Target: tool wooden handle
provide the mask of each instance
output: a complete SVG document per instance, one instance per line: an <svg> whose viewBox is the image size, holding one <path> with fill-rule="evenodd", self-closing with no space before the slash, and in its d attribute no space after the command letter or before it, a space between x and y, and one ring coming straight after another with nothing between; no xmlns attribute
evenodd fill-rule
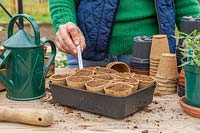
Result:
<svg viewBox="0 0 200 133"><path fill-rule="evenodd" d="M0 107L0 121L17 122L28 124L42 126L48 126L52 124L53 119L53 115L50 111L46 110L38 109L27 109L21 108L15 109L17 108L4 107Z"/></svg>

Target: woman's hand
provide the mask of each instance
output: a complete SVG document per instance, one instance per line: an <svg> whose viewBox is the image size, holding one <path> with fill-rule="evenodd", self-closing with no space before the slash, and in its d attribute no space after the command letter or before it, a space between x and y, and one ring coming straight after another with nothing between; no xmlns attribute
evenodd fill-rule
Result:
<svg viewBox="0 0 200 133"><path fill-rule="evenodd" d="M78 27L74 24L70 22L67 23L62 25L60 25L58 30L56 34L56 38L55 41L57 48L61 51L66 53L71 54L74 56L77 56L77 50L76 46L80 44L82 50L82 52L85 47L86 47L84 35L83 37L82 33Z"/></svg>

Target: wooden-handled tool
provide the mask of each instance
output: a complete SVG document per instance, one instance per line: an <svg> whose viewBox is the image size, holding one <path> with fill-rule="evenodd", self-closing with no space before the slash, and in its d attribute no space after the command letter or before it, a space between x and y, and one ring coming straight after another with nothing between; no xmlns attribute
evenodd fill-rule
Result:
<svg viewBox="0 0 200 133"><path fill-rule="evenodd" d="M53 115L50 111L46 110L38 109L31 109L17 108L19 109L14 108L4 107L0 107L0 121L17 122L28 124L40 126L48 126L52 124L53 120Z"/></svg>

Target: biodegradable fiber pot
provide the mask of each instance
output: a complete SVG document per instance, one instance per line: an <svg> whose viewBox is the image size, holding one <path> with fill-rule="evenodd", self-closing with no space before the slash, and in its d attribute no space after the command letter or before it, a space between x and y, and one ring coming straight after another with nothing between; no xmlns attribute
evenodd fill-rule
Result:
<svg viewBox="0 0 200 133"><path fill-rule="evenodd" d="M105 94L107 94L115 96L124 96L128 95L132 93L132 86L131 85L120 82L115 82L117 83L113 83L106 87L104 87Z"/></svg>
<svg viewBox="0 0 200 133"><path fill-rule="evenodd" d="M54 60L51 65L47 74L46 77L48 77L52 76L55 72L55 60ZM44 63L44 65L46 65L49 59L49 57L47 56L45 56Z"/></svg>
<svg viewBox="0 0 200 133"><path fill-rule="evenodd" d="M61 85L66 85L66 77L70 76L70 74L54 74L50 77L50 81L54 84Z"/></svg>
<svg viewBox="0 0 200 133"><path fill-rule="evenodd" d="M122 82L127 84L132 85L132 92L136 91L137 90L139 85L139 81L133 77L132 78L126 79L121 79L123 78L119 79L115 79L114 82Z"/></svg>
<svg viewBox="0 0 200 133"><path fill-rule="evenodd" d="M74 75L77 76L89 76L94 74L94 70L84 69L78 69L75 73Z"/></svg>
<svg viewBox="0 0 200 133"><path fill-rule="evenodd" d="M150 58L155 59L159 59L162 53L168 53L170 52L169 47L168 40L166 35L158 34L160 35L154 35L152 41L151 51L150 54Z"/></svg>
<svg viewBox="0 0 200 133"><path fill-rule="evenodd" d="M101 67L97 67L95 70L95 74L106 74L104 73L108 74L117 73L119 72L113 69Z"/></svg>
<svg viewBox="0 0 200 133"><path fill-rule="evenodd" d="M110 74L102 73L104 74L99 74L89 76L94 79L98 79L109 80L113 80L115 78Z"/></svg>
<svg viewBox="0 0 200 133"><path fill-rule="evenodd" d="M130 72L130 68L129 67L126 63L120 62L112 62L108 64L107 65L106 67L110 69L113 69L119 72Z"/></svg>
<svg viewBox="0 0 200 133"><path fill-rule="evenodd" d="M97 80L88 81L85 85L87 90L93 92L98 92L103 93L104 91L104 87L108 86L111 82L112 81L99 79Z"/></svg>
<svg viewBox="0 0 200 133"><path fill-rule="evenodd" d="M164 79L172 80L176 80L178 79L178 75L177 64L176 55L174 54L167 53L163 53L161 57L161 58L158 68L157 72L156 77Z"/></svg>
<svg viewBox="0 0 200 133"><path fill-rule="evenodd" d="M135 78L138 80L139 80L139 85L138 89L141 89L151 85L154 84L155 80L152 78L148 76L144 75L135 74L134 77Z"/></svg>
<svg viewBox="0 0 200 133"><path fill-rule="evenodd" d="M111 75L114 77L116 78L114 79L122 79L126 78L127 79L131 78L134 74L135 73L131 73L125 72L123 73L115 73Z"/></svg>
<svg viewBox="0 0 200 133"><path fill-rule="evenodd" d="M93 79L91 77L83 76L77 76L71 75L73 76L70 76L66 78L67 83L67 87L68 86L72 88L83 89L87 89L85 87L85 83L86 83L91 80Z"/></svg>
<svg viewBox="0 0 200 133"><path fill-rule="evenodd" d="M186 103L192 106L200 108L200 67L195 66L191 65L187 65L185 66L184 67L185 77L185 81L186 97Z"/></svg>

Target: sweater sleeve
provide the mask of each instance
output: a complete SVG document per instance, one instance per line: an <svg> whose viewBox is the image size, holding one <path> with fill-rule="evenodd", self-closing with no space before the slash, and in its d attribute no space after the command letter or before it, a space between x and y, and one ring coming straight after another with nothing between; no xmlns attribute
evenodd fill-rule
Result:
<svg viewBox="0 0 200 133"><path fill-rule="evenodd" d="M75 0L49 0L49 5L51 17L55 33L56 31L57 33L58 27L59 29L59 25L64 24L68 22L71 22L76 24L76 13Z"/></svg>
<svg viewBox="0 0 200 133"><path fill-rule="evenodd" d="M179 30L180 28L181 18L184 16L190 16L195 17L200 16L200 5L198 1L199 0L175 0L175 4L176 16L176 23Z"/></svg>

